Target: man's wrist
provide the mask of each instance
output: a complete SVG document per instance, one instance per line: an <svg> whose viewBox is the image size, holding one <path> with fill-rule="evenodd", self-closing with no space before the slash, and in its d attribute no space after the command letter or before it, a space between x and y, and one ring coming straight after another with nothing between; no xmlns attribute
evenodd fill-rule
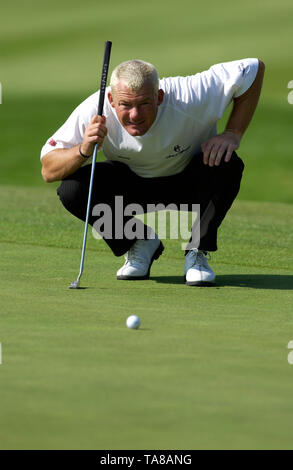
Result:
<svg viewBox="0 0 293 470"><path fill-rule="evenodd" d="M91 155L87 155L83 153L81 149L81 144L79 147L79 152L80 156L84 159L87 159L91 157Z"/></svg>
<svg viewBox="0 0 293 470"><path fill-rule="evenodd" d="M228 128L224 130L224 133L228 133L233 134L238 140L239 142L239 144L242 138L243 133L242 132L235 129L229 128Z"/></svg>
<svg viewBox="0 0 293 470"><path fill-rule="evenodd" d="M227 132L232 133L239 137L240 139L242 136L242 132L236 129L231 128L227 128L223 131L226 133Z"/></svg>

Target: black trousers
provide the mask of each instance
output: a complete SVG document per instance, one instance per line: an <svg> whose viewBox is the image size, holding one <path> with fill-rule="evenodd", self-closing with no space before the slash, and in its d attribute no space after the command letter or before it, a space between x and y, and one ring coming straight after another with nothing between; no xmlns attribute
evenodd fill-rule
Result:
<svg viewBox="0 0 293 470"><path fill-rule="evenodd" d="M145 212L147 204L176 204L177 208L181 204L200 204L200 232L198 248L205 251L217 251L217 230L238 193L244 167L242 160L234 152L229 162L222 160L220 165L211 167L203 164L203 154L197 154L182 172L172 176L153 178L142 178L131 171L127 165L119 162L108 161L96 163L95 176L92 195L89 224L93 226L98 217L92 215L92 208L97 204L107 204L113 209L113 224L115 215L115 196L123 196L124 206L133 203L140 204ZM91 164L81 168L63 180L56 192L65 208L73 215L84 221L86 217L86 213ZM121 239L103 237L116 256L120 256L127 252L136 239L131 240L123 235ZM149 234L149 228L144 226L145 239ZM122 223L125 224L131 217L125 216Z"/></svg>

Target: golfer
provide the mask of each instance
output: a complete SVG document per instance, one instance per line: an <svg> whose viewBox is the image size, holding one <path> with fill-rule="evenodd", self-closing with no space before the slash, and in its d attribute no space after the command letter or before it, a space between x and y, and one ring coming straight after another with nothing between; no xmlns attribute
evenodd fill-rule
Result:
<svg viewBox="0 0 293 470"><path fill-rule="evenodd" d="M254 114L260 96L265 66L259 59L249 58L213 65L208 70L189 76L179 76L160 79L154 66L141 60L131 60L120 64L114 69L106 94L103 117L97 115L99 92L93 94L78 106L59 130L47 140L41 151L42 175L46 182L61 181L57 192L64 207L76 217L85 220L93 150L96 142L103 151L107 161L96 162L95 178L92 196L92 209L98 204L107 204L112 210L112 221L117 226L109 234L101 229L102 236L116 256L125 255L125 264L117 271L117 279L136 280L149 278L152 262L160 256L164 248L161 241L151 228L139 221L142 226L141 237L132 237L122 229L132 219L132 215L117 214L116 197L123 197L123 207L129 204L139 204L145 209L148 204L162 205L200 204L200 229L198 237L192 237L185 253L184 274L186 284L192 286L207 286L215 284L215 275L207 261L207 254L217 250L217 231L239 191L244 164L235 151L239 148L241 140ZM224 132L217 134L217 122L232 102L232 108ZM89 223L94 226L97 218L91 209Z"/></svg>

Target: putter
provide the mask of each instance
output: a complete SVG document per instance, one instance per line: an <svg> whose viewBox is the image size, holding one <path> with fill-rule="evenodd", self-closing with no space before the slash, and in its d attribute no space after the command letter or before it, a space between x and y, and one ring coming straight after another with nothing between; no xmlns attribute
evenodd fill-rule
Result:
<svg viewBox="0 0 293 470"><path fill-rule="evenodd" d="M88 198L86 216L84 233L82 251L81 258L79 275L76 281L72 282L69 288L74 289L78 289L80 285L80 280L83 272L85 252L87 236L89 215L94 177L98 145L96 142L94 149L92 160L90 180ZM100 91L98 107L98 115L102 117L105 94L108 72L112 42L110 41L106 41L104 55L101 79Z"/></svg>

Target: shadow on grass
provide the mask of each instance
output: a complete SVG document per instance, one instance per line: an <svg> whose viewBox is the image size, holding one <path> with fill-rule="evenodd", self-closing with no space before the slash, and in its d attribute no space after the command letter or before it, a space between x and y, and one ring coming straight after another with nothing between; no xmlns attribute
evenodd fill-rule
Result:
<svg viewBox="0 0 293 470"><path fill-rule="evenodd" d="M151 275L150 280L160 283L171 284L183 284L185 283L184 278L182 275L180 276L152 276Z"/></svg>
<svg viewBox="0 0 293 470"><path fill-rule="evenodd" d="M234 275L221 275L217 276L216 282L217 286L221 287L226 286L232 286L261 289L288 290L293 290L293 275L287 275L255 274L251 275L247 274L244 275L240 274Z"/></svg>
<svg viewBox="0 0 293 470"><path fill-rule="evenodd" d="M244 274L238 274L232 275L218 275L216 278L216 283L215 287L225 287L225 286L250 288L261 289L288 290L293 290L293 275L284 275ZM184 284L184 280L183 276L152 276L150 279L159 283L172 284Z"/></svg>

